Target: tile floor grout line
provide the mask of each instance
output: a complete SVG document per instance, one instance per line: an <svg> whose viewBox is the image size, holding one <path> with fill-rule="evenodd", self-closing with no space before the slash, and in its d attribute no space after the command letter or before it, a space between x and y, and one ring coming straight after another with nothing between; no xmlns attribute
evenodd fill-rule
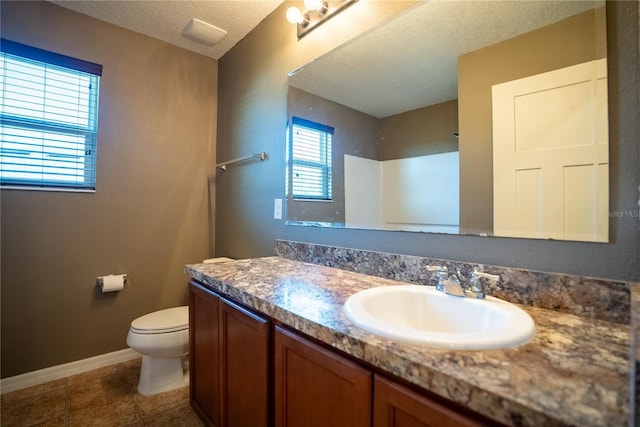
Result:
<svg viewBox="0 0 640 427"><path fill-rule="evenodd" d="M138 415L143 427L146 425L143 412L138 401L139 400L134 397L132 399ZM126 380L126 373L124 372L126 368L121 363L121 365L120 369L123 371L122 380L127 388L131 388L137 391L137 387L133 384L133 385Z"/></svg>
<svg viewBox="0 0 640 427"><path fill-rule="evenodd" d="M151 396L143 396L138 393L136 387L140 366L139 362L124 362L117 367L101 368L66 378L61 382L51 382L47 384L9 393L3 396L0 412L2 427L9 427L19 425L33 425L41 422L43 418L49 422L60 422L61 426L89 425L96 421L98 416L104 417L98 420L111 425L146 426L174 426L177 422L186 427L203 427L202 423L190 406L189 401L188 387L174 391ZM128 402L118 410L117 403L112 409L105 412L96 412L104 410L105 402L112 405L119 400ZM34 405L34 399L36 395L41 397L49 395L49 399L44 399L45 404ZM76 405L84 400L90 401L85 405ZM73 405L78 407L72 411Z"/></svg>

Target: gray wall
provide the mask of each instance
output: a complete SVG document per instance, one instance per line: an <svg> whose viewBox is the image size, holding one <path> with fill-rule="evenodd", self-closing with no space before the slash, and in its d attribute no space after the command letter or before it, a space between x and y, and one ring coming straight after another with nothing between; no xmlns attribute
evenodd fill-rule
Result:
<svg viewBox="0 0 640 427"><path fill-rule="evenodd" d="M104 65L100 93L97 165L97 191L93 194L4 190L0 193L1 241L1 374L6 377L126 348L126 336L132 319L155 310L186 303L187 278L183 272L183 264L201 261L213 252L210 219L211 207L207 177L214 165L217 104L217 62L213 60L67 10L48 2L1 2L1 37ZM96 293L96 276L127 273L130 280L123 291L111 294Z"/></svg>
<svg viewBox="0 0 640 427"><path fill-rule="evenodd" d="M458 151L458 139L454 134L458 134L458 99L424 107L403 113L383 118L380 125L382 142L380 160L399 159L427 155Z"/></svg>
<svg viewBox="0 0 640 427"><path fill-rule="evenodd" d="M330 37L352 31L346 20L356 15L359 7L375 8L390 3L398 6L404 2L359 2L340 15L297 42L294 28L285 24L284 12L290 4L286 2L219 61L219 76L218 157L224 159L259 151L268 151L269 161L244 164L217 176L216 255L240 258L272 255L276 238L432 257L625 280L638 279L639 238L638 219L631 216L612 217L610 224L611 243L604 244L394 232L383 232L286 226L283 220L273 220L273 200L284 196L285 141L287 85L287 74L340 42ZM639 149L639 121L638 2L612 2L607 5L607 32L608 36L611 187L611 212L637 213L638 186L640 174Z"/></svg>

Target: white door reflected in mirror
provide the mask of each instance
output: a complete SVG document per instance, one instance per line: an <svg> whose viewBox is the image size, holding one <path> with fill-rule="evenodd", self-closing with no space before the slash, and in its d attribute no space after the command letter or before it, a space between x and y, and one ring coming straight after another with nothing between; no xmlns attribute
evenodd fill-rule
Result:
<svg viewBox="0 0 640 427"><path fill-rule="evenodd" d="M493 86L494 235L519 237L604 242L608 242L608 175L607 72L606 59L601 59Z"/></svg>

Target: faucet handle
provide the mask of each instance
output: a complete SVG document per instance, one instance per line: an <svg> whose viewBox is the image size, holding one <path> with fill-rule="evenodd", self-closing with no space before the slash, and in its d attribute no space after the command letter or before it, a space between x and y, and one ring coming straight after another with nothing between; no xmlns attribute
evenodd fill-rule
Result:
<svg viewBox="0 0 640 427"><path fill-rule="evenodd" d="M443 281L447 279L448 277L448 268L445 266L427 266L427 270L430 271L436 272L437 281L436 288L438 290L444 291L444 286Z"/></svg>
<svg viewBox="0 0 640 427"><path fill-rule="evenodd" d="M448 268L445 266L428 266L426 267L428 271L436 272L436 275L439 281L440 280L444 277L444 278L448 277Z"/></svg>
<svg viewBox="0 0 640 427"><path fill-rule="evenodd" d="M471 274L470 286L470 290L477 293L484 293L484 288L481 278L486 278L498 284L500 280L500 276L487 273L475 270Z"/></svg>

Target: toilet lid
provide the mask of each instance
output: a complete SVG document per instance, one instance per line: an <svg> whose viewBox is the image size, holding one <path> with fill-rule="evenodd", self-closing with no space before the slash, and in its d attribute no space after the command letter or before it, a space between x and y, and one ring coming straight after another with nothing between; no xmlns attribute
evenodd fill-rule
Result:
<svg viewBox="0 0 640 427"><path fill-rule="evenodd" d="M131 329L138 333L163 333L179 331L188 329L189 319L188 310L188 306L182 306L162 310L150 313L146 315L139 317L132 321L131 325Z"/></svg>

